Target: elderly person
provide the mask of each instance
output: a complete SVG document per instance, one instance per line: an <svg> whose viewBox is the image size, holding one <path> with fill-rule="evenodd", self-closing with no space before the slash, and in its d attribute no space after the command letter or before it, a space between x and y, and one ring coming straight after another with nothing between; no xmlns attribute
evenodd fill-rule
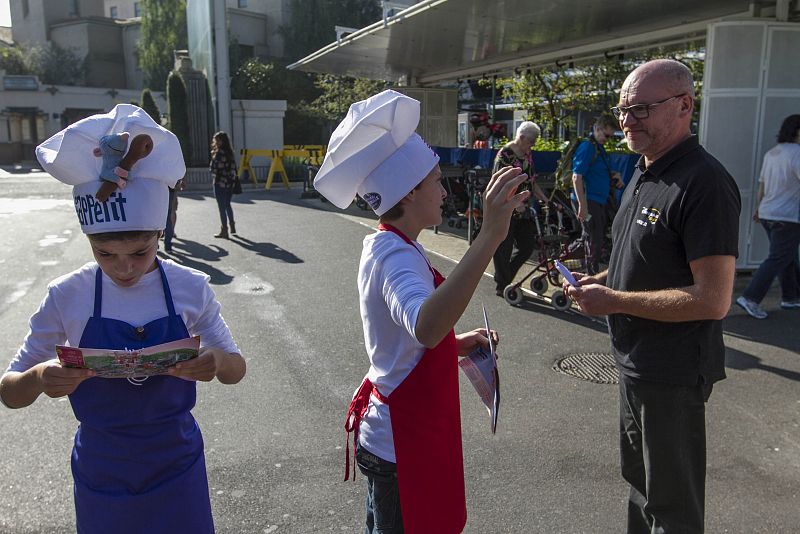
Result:
<svg viewBox="0 0 800 534"><path fill-rule="evenodd" d="M794 114L784 119L778 137L778 144L765 154L762 167L758 195L758 207L753 216L754 220L761 223L767 233L770 245L768 257L759 267L742 295L735 302L753 317L761 320L767 317L767 312L760 308L759 304L766 294L776 276L781 280L781 309L800 309L800 262L798 258L798 247L800 243L800 115Z"/></svg>
<svg viewBox="0 0 800 534"><path fill-rule="evenodd" d="M725 353L721 322L730 307L738 248L740 196L736 183L723 166L700 145L690 129L694 105L693 81L689 69L678 61L661 59L648 62L635 69L623 83L618 106L613 108L631 149L642 155L612 225L613 248L608 270L593 276L576 274L577 287L565 286L566 293L589 315L607 315L614 355L620 374L620 437L622 477L630 484L627 533L632 534L669 533L698 534L704 531L706 459L705 405L715 382L725 378Z"/></svg>
<svg viewBox="0 0 800 534"><path fill-rule="evenodd" d="M496 294L502 297L504 288L511 283L522 265L530 258L536 243L536 227L532 212L528 201L513 213L507 236L498 247L493 257ZM518 192L530 190L537 199L547 203L549 199L535 182L536 177L532 157L532 148L541 133L539 126L530 121L524 121L517 129L515 139L504 146L498 153L495 159L492 172L496 173L500 169L506 167L518 168L529 177L519 187ZM516 246L517 252L513 253Z"/></svg>

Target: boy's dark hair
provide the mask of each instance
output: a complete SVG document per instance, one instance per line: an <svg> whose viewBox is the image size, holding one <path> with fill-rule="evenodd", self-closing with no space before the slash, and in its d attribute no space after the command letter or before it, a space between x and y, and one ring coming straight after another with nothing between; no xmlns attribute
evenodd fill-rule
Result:
<svg viewBox="0 0 800 534"><path fill-rule="evenodd" d="M87 237L90 241L99 242L122 241L130 241L149 238L155 236L160 236L162 230L136 230L134 231L106 232L92 234L88 234Z"/></svg>
<svg viewBox="0 0 800 534"><path fill-rule="evenodd" d="M783 122L778 135L778 143L788 143L797 142L798 131L800 131L800 114L789 115Z"/></svg>
<svg viewBox="0 0 800 534"><path fill-rule="evenodd" d="M394 221L400 218L404 215L404 208L398 200L398 203L378 218L379 220L385 222L389 222ZM418 190L422 184L421 180L420 183L415 186L412 190Z"/></svg>
<svg viewBox="0 0 800 534"><path fill-rule="evenodd" d="M619 122L611 115L607 114L603 114L595 118L594 123L598 128L602 129L610 127L615 129L615 130L619 128Z"/></svg>

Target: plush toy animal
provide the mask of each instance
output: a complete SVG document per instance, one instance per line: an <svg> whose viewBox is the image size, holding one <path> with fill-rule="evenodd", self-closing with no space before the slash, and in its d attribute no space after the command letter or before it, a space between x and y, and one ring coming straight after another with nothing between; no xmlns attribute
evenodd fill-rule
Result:
<svg viewBox="0 0 800 534"><path fill-rule="evenodd" d="M116 189L124 189L127 183L128 175L133 165L139 160L149 155L153 148L152 138L144 133L134 137L130 144L130 148L126 151L130 133L124 132L117 134L110 134L102 137L98 148L94 149L94 155L103 158L103 162L100 177L102 183L95 196L99 202L105 202Z"/></svg>

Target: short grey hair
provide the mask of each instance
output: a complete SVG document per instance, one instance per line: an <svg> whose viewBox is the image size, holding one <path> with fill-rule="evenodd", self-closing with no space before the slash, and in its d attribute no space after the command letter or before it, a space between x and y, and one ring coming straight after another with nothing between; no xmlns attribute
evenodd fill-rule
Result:
<svg viewBox="0 0 800 534"><path fill-rule="evenodd" d="M541 134L541 128L535 123L531 121L523 121L518 127L516 131L516 139L523 135L534 142L538 139Z"/></svg>

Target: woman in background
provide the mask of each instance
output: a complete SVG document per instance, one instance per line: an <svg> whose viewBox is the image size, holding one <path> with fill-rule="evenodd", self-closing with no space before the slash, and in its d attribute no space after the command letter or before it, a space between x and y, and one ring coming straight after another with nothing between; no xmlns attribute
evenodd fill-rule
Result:
<svg viewBox="0 0 800 534"><path fill-rule="evenodd" d="M220 214L221 228L219 233L213 237L220 238L229 238L228 223L230 223L230 234L237 234L231 202L233 193L233 188L237 173L235 158L229 137L227 133L221 131L214 134L211 145L211 159L209 168L214 181L214 192Z"/></svg>

